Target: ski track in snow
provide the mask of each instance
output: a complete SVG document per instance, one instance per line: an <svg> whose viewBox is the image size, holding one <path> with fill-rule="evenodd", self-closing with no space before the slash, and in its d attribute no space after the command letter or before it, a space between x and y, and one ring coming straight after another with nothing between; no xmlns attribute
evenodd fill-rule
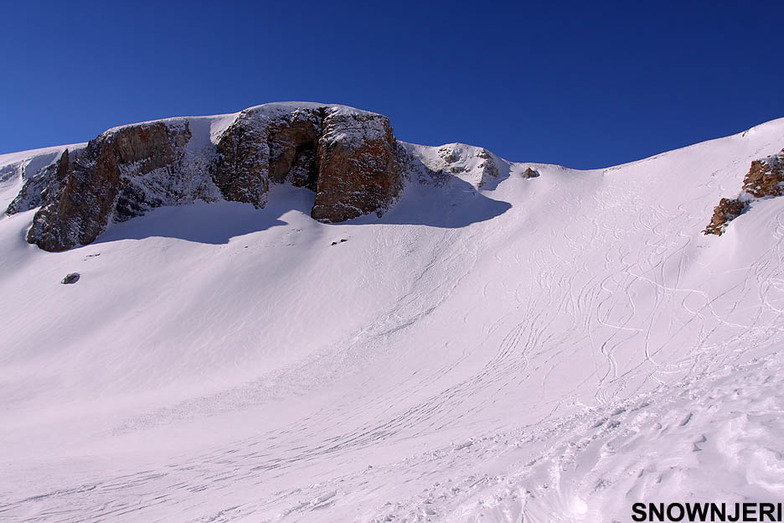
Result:
<svg viewBox="0 0 784 523"><path fill-rule="evenodd" d="M458 185L435 188L412 183L389 218L326 226L307 218L308 192L283 186L264 211L281 223L216 245L132 233L134 227L154 229L159 211L111 229L115 239L53 256L23 243L32 213L0 218L0 288L0 316L9 330L0 355L0 392L5 398L0 439L0 521L626 521L633 502L662 500L771 501L784 493L784 356L778 352L784 338L784 203L776 199L758 202L719 239L700 234L719 198L736 193L749 162L784 146L784 122L778 120L745 133L602 171L581 172L540 165L540 178L522 180L525 164L512 164L508 177L488 190L470 192ZM429 213L478 213L484 196L513 205L501 216L455 228L417 225ZM0 188L0 204L7 204L20 185L10 166ZM192 206L164 212L185 222L207 208ZM58 278L76 268L84 275L76 286L59 286ZM255 219L226 206L223 218ZM16 154L5 163L28 160Z"/></svg>

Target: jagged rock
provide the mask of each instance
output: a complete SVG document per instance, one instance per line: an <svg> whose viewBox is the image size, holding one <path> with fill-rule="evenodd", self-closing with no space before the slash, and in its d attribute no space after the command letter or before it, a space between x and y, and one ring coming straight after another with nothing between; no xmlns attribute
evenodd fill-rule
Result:
<svg viewBox="0 0 784 523"><path fill-rule="evenodd" d="M70 164L69 150L67 148L61 155L59 160L45 167L28 179L18 194L6 209L6 214L10 215L52 203L59 188L66 178Z"/></svg>
<svg viewBox="0 0 784 523"><path fill-rule="evenodd" d="M540 173L536 170L532 168L528 167L523 174L523 178L528 179L534 178L540 176Z"/></svg>
<svg viewBox="0 0 784 523"><path fill-rule="evenodd" d="M269 186L268 168L269 164L269 151L263 126L261 130L253 124L252 113L243 112L237 119L223 134L217 146L217 156L215 164L211 168L213 181L227 200L250 203L257 207L263 207Z"/></svg>
<svg viewBox="0 0 784 523"><path fill-rule="evenodd" d="M509 163L483 148L459 143L450 143L435 148L436 156L426 155L415 159L412 155L413 148L409 153L404 152L398 156L407 164L406 169L415 174L419 173L420 182L441 185L447 182L452 176L456 176L480 189L488 184L493 185L501 179L502 174L508 173Z"/></svg>
<svg viewBox="0 0 784 523"><path fill-rule="evenodd" d="M403 171L400 167L400 152L388 119L384 116L340 106L295 103L291 104L269 104L242 111L225 128L214 134L201 123L203 135L193 144L189 119L171 119L127 126L110 130L93 140L74 158L65 151L57 163L46 167L26 183L7 211L12 213L40 206L26 239L45 250L58 251L94 241L111 222L123 222L159 206L222 199L264 206L271 183L289 183L314 190L316 196L311 215L322 222L339 222L372 212L380 213L392 203L403 187Z"/></svg>
<svg viewBox="0 0 784 523"><path fill-rule="evenodd" d="M468 155L462 144L449 144L441 146L438 150L438 155L444 164L439 170L440 172L444 173L448 172L449 174L458 175L466 172L466 164Z"/></svg>
<svg viewBox="0 0 784 523"><path fill-rule="evenodd" d="M311 115L307 118L298 117L300 112L296 112L292 121L271 129L269 142L270 152L269 170L272 181L276 183L288 182L297 187L305 187L316 192L319 173L317 162L317 152L321 129L323 123L324 109L318 109L316 115Z"/></svg>
<svg viewBox="0 0 784 523"><path fill-rule="evenodd" d="M702 233L709 234L721 235L725 230L729 222L737 217L747 209L748 203L736 199L722 198L718 206L715 207L712 218L710 223Z"/></svg>
<svg viewBox="0 0 784 523"><path fill-rule="evenodd" d="M283 110L275 111L266 106L243 111L222 135L217 145L217 157L211 169L213 181L227 200L250 203L257 207L264 207L270 181L280 183L289 181L296 186L304 186L315 190L318 173L316 154L325 108L307 107L287 111Z"/></svg>
<svg viewBox="0 0 784 523"><path fill-rule="evenodd" d="M749 172L745 175L740 196L734 199L722 198L718 206L716 206L710 223L702 233L707 234L721 235L726 229L729 222L736 218L748 209L751 201L761 198L780 196L784 194L784 149L780 153L761 159L752 162Z"/></svg>
<svg viewBox="0 0 784 523"><path fill-rule="evenodd" d="M326 115L318 150L318 178L316 199L311 214L314 219L325 222L340 222L372 212L379 214L393 202L403 187L403 176L397 157L397 144L388 119L384 116L372 113L353 113L341 108L331 108Z"/></svg>
<svg viewBox="0 0 784 523"><path fill-rule="evenodd" d="M165 204L169 200L156 193L165 193L178 184L166 182L156 191L154 173L166 178L174 176L179 170L177 165L183 155L183 147L191 137L187 123L167 125L161 121L108 131L91 141L75 162L69 163L67 155L63 155L55 177L56 183L47 187L45 191L55 191L54 196L45 198L50 201L37 212L26 240L48 251L63 251L76 245L91 243L104 231L110 220L121 221L143 214L147 209ZM152 189L148 195L146 188Z"/></svg>
<svg viewBox="0 0 784 523"><path fill-rule="evenodd" d="M12 178L19 176L21 171L21 167L20 162L14 162L0 167L0 183L3 183Z"/></svg>
<svg viewBox="0 0 784 523"><path fill-rule="evenodd" d="M372 212L380 212L395 199L403 185L402 174L397 162L397 145L387 118L381 115L335 106L306 105L298 107L275 105L245 110L224 132L217 145L217 157L211 170L213 181L227 200L240 201L263 207L270 184L287 182L314 190L317 196L311 214L316 219L327 222L338 222Z"/></svg>
<svg viewBox="0 0 784 523"><path fill-rule="evenodd" d="M768 196L779 196L784 194L784 170L782 165L784 162L784 150L783 152L760 160L756 160L752 162L751 167L744 179L742 190L756 198L760 198Z"/></svg>
<svg viewBox="0 0 784 523"><path fill-rule="evenodd" d="M499 170L498 166L494 160L492 153L483 148L477 153L477 157L484 160L479 166L482 174L478 187L481 188L489 180L497 178L499 174Z"/></svg>

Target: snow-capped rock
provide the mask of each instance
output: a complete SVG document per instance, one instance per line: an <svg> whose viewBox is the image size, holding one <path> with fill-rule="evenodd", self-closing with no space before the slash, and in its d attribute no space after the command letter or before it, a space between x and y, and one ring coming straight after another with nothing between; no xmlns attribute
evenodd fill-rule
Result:
<svg viewBox="0 0 784 523"><path fill-rule="evenodd" d="M325 222L340 222L373 212L380 213L393 202L403 188L403 174L397 156L397 144L388 119L378 114L350 112L342 109L331 109L326 115L318 149L318 182L316 199L311 214L313 218Z"/></svg>
<svg viewBox="0 0 784 523"><path fill-rule="evenodd" d="M90 142L82 154L71 163L67 151L62 155L54 174L42 173L40 181L45 183L39 200L45 204L36 214L26 240L48 251L62 251L79 244L89 244L101 234L111 220L119 222L141 215L149 209L186 200L192 201L193 187L183 182L188 172L183 168L184 148L191 136L187 121L148 123L109 130ZM39 180L36 176L22 188L26 202L36 202L34 189ZM7 212L13 213L16 208L9 208Z"/></svg>
<svg viewBox="0 0 784 523"><path fill-rule="evenodd" d="M5 212L13 214L40 206L26 240L48 251L60 251L92 242L110 225L143 215L152 208L201 201L211 202L223 199L253 204L258 209L266 204L270 183L288 183L316 191L316 198L311 215L321 222L339 222L373 212L380 214L395 200L403 186L404 173L399 166L397 144L388 119L381 115L346 107L305 103L265 104L233 115L231 123L218 132L213 132L216 125L226 120L226 116L208 117L209 126L199 125L202 136L194 136L190 124L204 119L178 118L125 126L109 130L90 142L82 154L71 158L67 151L28 179Z"/></svg>
<svg viewBox="0 0 784 523"><path fill-rule="evenodd" d="M307 186L315 191L315 179L318 173L315 159L325 108L316 106L292 107L275 104L251 108L241 112L221 136L217 144L217 155L211 167L212 178L227 200L250 203L259 208L265 205L270 182L292 181L296 186Z"/></svg>
<svg viewBox="0 0 784 523"><path fill-rule="evenodd" d="M711 221L703 233L721 235L725 231L728 223L747 211L754 200L770 197L781 196L784 192L784 148L781 152L751 162L751 166L743 181L741 193L737 198L722 198L714 210Z"/></svg>

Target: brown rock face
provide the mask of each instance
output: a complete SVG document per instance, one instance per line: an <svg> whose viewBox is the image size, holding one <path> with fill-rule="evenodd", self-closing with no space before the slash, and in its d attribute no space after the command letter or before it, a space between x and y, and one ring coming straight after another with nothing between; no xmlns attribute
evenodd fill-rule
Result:
<svg viewBox="0 0 784 523"><path fill-rule="evenodd" d="M287 182L314 190L317 196L311 214L313 218L326 222L339 222L372 212L380 213L397 197L403 185L403 176L397 157L397 145L388 118L377 114L353 111L338 107L312 106L291 109L262 106L242 113L222 135L217 146L217 157L211 169L212 180L227 200L246 202L263 208L270 184Z"/></svg>
<svg viewBox="0 0 784 523"><path fill-rule="evenodd" d="M784 194L784 172L782 168L782 153L761 160L756 160L752 162L751 167L744 179L743 190L748 193L757 198L768 196L779 196Z"/></svg>
<svg viewBox="0 0 784 523"><path fill-rule="evenodd" d="M707 234L721 235L726 229L728 223L747 210L752 200L767 197L775 197L784 195L784 150L781 152L763 159L753 161L749 171L744 178L740 197L734 199L722 198L718 206L716 206L710 223L703 232Z"/></svg>
<svg viewBox="0 0 784 523"><path fill-rule="evenodd" d="M727 224L745 211L748 204L737 199L722 198L718 206L715 207L712 218L710 223L702 233L709 234L721 235L725 231Z"/></svg>
<svg viewBox="0 0 784 523"><path fill-rule="evenodd" d="M295 120L289 125L281 125L270 130L270 138L269 142L270 152L270 177L273 182L278 183L289 182L298 187L306 187L316 192L319 173L317 163L317 152L321 123L308 120Z"/></svg>
<svg viewBox="0 0 784 523"><path fill-rule="evenodd" d="M212 179L227 200L250 203L257 207L264 207L270 181L280 183L288 181L297 186L304 186L315 190L318 171L316 164L316 152L321 131L322 110L310 108L275 114L260 110L245 110L222 135L217 145L217 157L211 169Z"/></svg>
<svg viewBox="0 0 784 523"><path fill-rule="evenodd" d="M402 175L397 156L397 144L387 117L374 114L347 114L339 110L331 110L324 119L324 130L319 143L317 196L311 214L314 219L325 222L340 222L372 212L381 213L398 195L403 185Z"/></svg>
<svg viewBox="0 0 784 523"><path fill-rule="evenodd" d="M133 216L135 199L132 194L123 194L132 177L144 175L158 169L174 166L182 156L182 148L191 136L187 124L181 127L170 128L162 122L122 128L105 133L89 143L84 151L74 163L69 164L67 153L60 160L57 171L58 187L52 201L40 209L34 217L32 226L27 235L27 242L36 244L46 251L63 251L76 245L91 243L104 230L117 209L119 222Z"/></svg>
<svg viewBox="0 0 784 523"><path fill-rule="evenodd" d="M477 155L480 158L485 161L481 162L482 176L478 187L481 188L490 180L496 179L499 175L499 169L494 160L491 153L486 149L482 148Z"/></svg>
<svg viewBox="0 0 784 523"><path fill-rule="evenodd" d="M108 131L93 140L73 158L65 151L58 163L48 166L27 182L7 211L11 213L40 206L26 240L48 251L59 251L94 241L110 222L123 222L156 207L189 203L197 199L212 201L223 199L264 206L271 183L290 183L317 192L311 216L325 222L339 222L372 212L380 213L392 203L403 187L403 173L398 160L398 148L388 119L383 116L339 106L297 103L264 105L241 112L216 140L203 134L191 145L191 122L205 133L203 120L174 119L128 126Z"/></svg>

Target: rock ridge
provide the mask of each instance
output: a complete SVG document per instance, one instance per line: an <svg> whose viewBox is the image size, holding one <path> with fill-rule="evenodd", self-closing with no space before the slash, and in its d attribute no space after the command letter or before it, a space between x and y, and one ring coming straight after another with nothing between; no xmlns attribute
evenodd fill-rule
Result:
<svg viewBox="0 0 784 523"><path fill-rule="evenodd" d="M161 206L223 199L264 207L271 183L288 183L313 190L316 194L311 216L322 222L337 223L369 213L382 214L398 197L405 182L397 145L388 117L342 106L304 103L258 105L233 115L233 120L219 132L213 132L211 122L209 136L194 136L190 118L178 118L141 123L110 129L89 142L84 149L73 154L66 150L59 159L29 178L5 212L12 214L40 207L27 234L27 241L47 251L60 251L93 242L112 223L122 222Z"/></svg>

